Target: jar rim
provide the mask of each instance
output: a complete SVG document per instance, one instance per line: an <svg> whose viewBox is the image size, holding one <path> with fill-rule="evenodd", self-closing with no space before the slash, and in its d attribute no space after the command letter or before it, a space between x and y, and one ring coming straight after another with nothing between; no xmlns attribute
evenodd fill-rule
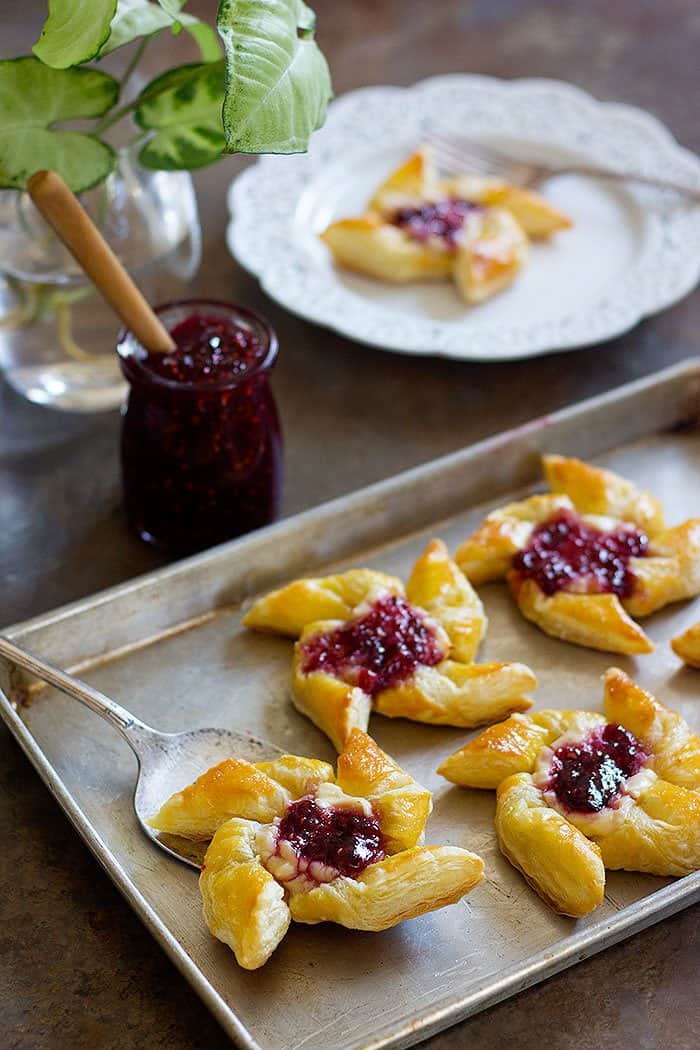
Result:
<svg viewBox="0 0 700 1050"><path fill-rule="evenodd" d="M142 348L128 328L121 328L117 338L117 351L123 372L129 383L134 379L165 389L203 394L233 390L245 382L270 371L276 359L279 345L276 333L267 318L251 309L229 301L210 298L195 297L168 301L153 307L156 314L160 315L171 309L177 308L216 307L254 322L266 337L267 345L263 344L261 356L248 371L235 379L218 382L184 381L169 379L147 369L140 358L132 352L122 353L121 348L131 336L133 346Z"/></svg>

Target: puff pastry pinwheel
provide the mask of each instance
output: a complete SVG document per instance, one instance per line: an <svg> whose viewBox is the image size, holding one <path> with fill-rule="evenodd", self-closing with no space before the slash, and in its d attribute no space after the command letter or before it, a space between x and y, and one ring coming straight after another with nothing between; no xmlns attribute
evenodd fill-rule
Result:
<svg viewBox="0 0 700 1050"><path fill-rule="evenodd" d="M399 579L366 569L320 578L299 580L256 601L242 621L247 626L297 637L293 660L292 693L294 705L328 735L340 752L353 728L367 729L370 711L432 724L471 727L496 720L511 712L529 709L531 702L525 694L537 684L531 669L519 663L472 663L486 628L486 619L480 599L449 556L443 541L433 540L415 565L405 589Z"/></svg>
<svg viewBox="0 0 700 1050"><path fill-rule="evenodd" d="M551 455L543 457L544 471L553 491L511 504L489 514L480 528L457 549L456 561L474 585L505 577L522 614L551 636L594 649L629 654L650 652L655 647L633 618L646 616L671 603L700 593L700 519L693 519L667 530L660 504L650 495L614 473L571 458Z"/></svg>
<svg viewBox="0 0 700 1050"><path fill-rule="evenodd" d="M529 251L529 237L543 237L571 225L570 220L539 195L491 178L468 176L440 180L430 149L425 146L411 156L380 185L364 215L331 223L321 235L338 263L367 275L391 282L453 278L466 303L477 304L509 286L526 263Z"/></svg>
<svg viewBox="0 0 700 1050"><path fill-rule="evenodd" d="M309 924L331 921L354 930L381 931L408 919L456 902L483 878L483 862L477 855L455 846L422 846L425 824L432 808L432 794L415 782L361 730L354 730L338 760L336 776L329 764L288 754L274 761L252 764L231 757L170 798L150 823L157 829L187 837L211 839L199 880L206 924L214 936L231 947L240 966L254 970L265 963L283 938L292 920Z"/></svg>
<svg viewBox="0 0 700 1050"><path fill-rule="evenodd" d="M575 917L587 914L603 900L606 868L645 872L663 876L682 876L700 868L700 740L677 713L670 710L617 669L609 669L604 678L604 715L578 710L545 710L526 715L517 714L485 731L442 763L438 772L459 786L497 789L496 825L500 849L542 898L558 912Z"/></svg>
<svg viewBox="0 0 700 1050"><path fill-rule="evenodd" d="M671 640L671 646L676 655L686 664L691 667L700 669L700 622L692 625L686 630Z"/></svg>

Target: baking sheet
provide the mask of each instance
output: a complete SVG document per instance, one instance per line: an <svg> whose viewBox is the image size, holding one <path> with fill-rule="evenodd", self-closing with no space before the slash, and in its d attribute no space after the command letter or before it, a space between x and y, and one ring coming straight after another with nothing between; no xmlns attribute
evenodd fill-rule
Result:
<svg viewBox="0 0 700 1050"><path fill-rule="evenodd" d="M352 1050L409 1045L699 899L700 873L675 881L625 873L609 873L605 903L583 921L555 916L498 853L493 827L494 795L451 787L434 773L435 766L471 734L374 716L370 728L378 743L436 794L426 842L462 845L484 856L488 878L460 903L378 935L332 927L294 925L268 964L256 973L241 971L227 948L210 937L201 919L196 874L153 848L141 834L130 806L137 762L118 734L81 706L48 688L35 692L20 671L0 662L1 713L65 810L131 903L237 1042L252 1050ZM8 630L10 637L81 676L163 731L215 724L247 729L293 752L335 760L328 740L292 708L288 692L291 643L242 631L239 608L251 595L299 574L366 564L405 577L427 541L438 534L454 549L492 507L529 491L537 475L540 449L589 456L652 489L664 504L673 523L700 512L700 409L700 366L696 361L455 454L246 538ZM535 706L601 709L600 675L610 665L620 666L700 729L700 673L683 669L667 645L668 639L700 617L700 600L671 607L644 622L658 649L652 656L631 658L589 651L550 639L520 617L502 584L481 589L491 627L478 659L524 661L539 675Z"/></svg>

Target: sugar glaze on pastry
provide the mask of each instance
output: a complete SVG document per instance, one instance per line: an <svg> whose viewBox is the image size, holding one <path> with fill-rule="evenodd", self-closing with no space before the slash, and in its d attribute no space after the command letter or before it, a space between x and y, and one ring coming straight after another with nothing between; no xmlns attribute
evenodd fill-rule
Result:
<svg viewBox="0 0 700 1050"><path fill-rule="evenodd" d="M610 668L604 677L604 714L573 710L545 710L526 715L517 714L485 731L444 761L437 772L462 787L489 788L497 790L496 827L501 851L553 910L575 917L587 914L603 900L606 868L645 872L663 876L682 876L700 868L700 739L680 717L642 689L620 670Z"/></svg>
<svg viewBox="0 0 700 1050"><path fill-rule="evenodd" d="M294 705L328 735L340 752L353 728L367 729L371 712L433 724L471 728L531 707L527 694L537 683L532 671L522 663L472 662L488 625L481 601L440 540L433 540L415 565L405 588L399 579L363 568L335 576L298 580L257 600L242 621L250 628L296 636L292 672L292 694Z"/></svg>
<svg viewBox="0 0 700 1050"><path fill-rule="evenodd" d="M169 799L150 823L159 830L193 838L211 838L199 880L205 919L212 934L231 948L240 966L253 970L263 965L284 937L292 920L309 924L330 921L355 930L382 931L398 923L455 902L476 886L483 876L483 862L477 855L456 846L423 846L425 825L432 808L432 794L412 779L361 730L353 730L338 761L336 774L327 763L291 755L255 764L231 758L206 772L195 782ZM256 815L251 817L253 796L257 795Z"/></svg>
<svg viewBox="0 0 700 1050"><path fill-rule="evenodd" d="M544 238L571 225L571 221L540 195L492 178L469 176L440 179L429 147L422 147L391 173L374 195L364 216L343 219L329 225L320 235L339 264L377 279L398 283L429 279L453 279L464 301L477 305L511 284L528 260L530 238Z"/></svg>
<svg viewBox="0 0 700 1050"><path fill-rule="evenodd" d="M646 616L668 604L700 594L700 519L691 519L673 528L666 528L662 509L654 497L612 472L563 456L544 456L542 465L552 492L510 504L489 514L482 526L457 549L456 561L473 584L505 578L523 615L548 634L573 643L600 650L629 654L652 652L653 645L634 618Z"/></svg>
<svg viewBox="0 0 700 1050"><path fill-rule="evenodd" d="M700 669L700 622L692 625L683 632L671 640L671 646L676 655L687 665L694 668Z"/></svg>

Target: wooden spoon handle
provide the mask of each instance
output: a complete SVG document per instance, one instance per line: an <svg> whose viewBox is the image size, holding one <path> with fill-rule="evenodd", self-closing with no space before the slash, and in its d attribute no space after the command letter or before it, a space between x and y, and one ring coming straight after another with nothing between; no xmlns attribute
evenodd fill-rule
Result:
<svg viewBox="0 0 700 1050"><path fill-rule="evenodd" d="M58 174L52 171L43 170L35 173L28 180L27 189L34 204L124 324L147 351L166 352L176 348L172 338L76 197Z"/></svg>

